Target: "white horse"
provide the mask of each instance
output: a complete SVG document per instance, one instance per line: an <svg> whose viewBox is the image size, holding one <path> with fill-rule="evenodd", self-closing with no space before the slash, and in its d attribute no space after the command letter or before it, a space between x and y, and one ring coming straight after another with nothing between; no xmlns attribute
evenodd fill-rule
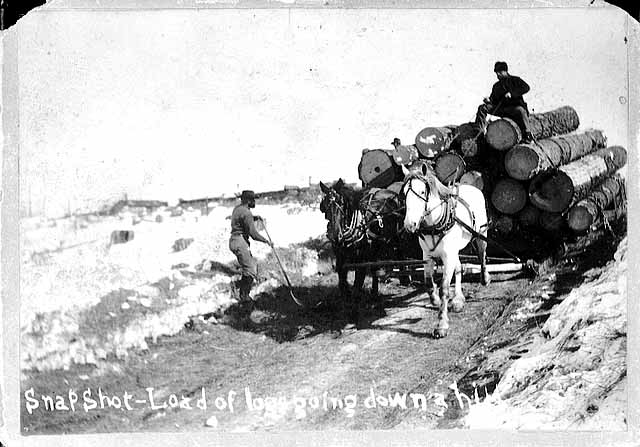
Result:
<svg viewBox="0 0 640 447"><path fill-rule="evenodd" d="M455 312L463 311L465 300L461 286L461 265L458 252L466 247L471 240L475 238L481 265L482 285L488 285L491 277L486 269L486 240L477 237L468 229L471 228L486 238L488 224L484 195L479 189L471 185L461 184L455 187L447 187L438 180L431 168L424 164L407 174L403 188L406 210L404 225L405 229L412 233L418 232L420 245L423 251L423 259L438 258L443 262L443 274L441 286L441 300L431 275L431 303L439 308L438 324L433 334L437 338L446 337L449 327L448 314L449 290L452 277L455 271L455 294L451 302L451 310Z"/></svg>

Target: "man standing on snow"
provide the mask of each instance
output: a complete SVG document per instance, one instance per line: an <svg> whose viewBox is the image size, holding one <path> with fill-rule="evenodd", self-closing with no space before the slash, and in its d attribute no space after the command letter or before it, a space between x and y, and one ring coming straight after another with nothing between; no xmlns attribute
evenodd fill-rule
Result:
<svg viewBox="0 0 640 447"><path fill-rule="evenodd" d="M498 81L493 85L491 95L483 100L484 103L478 107L476 118L476 124L485 131L487 123L487 115L490 114L496 116L509 118L515 121L520 128L523 134L523 142L528 143L532 141L533 137L530 131L529 118L529 110L522 96L530 90L529 85L519 77L510 75L508 72L507 62L499 61L495 63L494 68Z"/></svg>
<svg viewBox="0 0 640 447"><path fill-rule="evenodd" d="M251 209L255 207L255 193L250 190L244 190L241 195L241 204L235 207L232 213L231 220L231 236L229 242L229 248L237 258L241 268L242 276L239 283L239 299L238 308L241 318L247 317L251 313L253 302L249 294L253 283L257 278L257 262L250 252L250 238L267 244L271 246L273 245L258 232L255 226L255 221L262 218L252 215Z"/></svg>

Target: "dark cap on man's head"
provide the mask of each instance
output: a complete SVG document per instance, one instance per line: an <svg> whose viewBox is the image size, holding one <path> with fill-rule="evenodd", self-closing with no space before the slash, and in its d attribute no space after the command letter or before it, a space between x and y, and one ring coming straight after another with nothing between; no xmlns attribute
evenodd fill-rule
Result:
<svg viewBox="0 0 640 447"><path fill-rule="evenodd" d="M502 61L499 61L495 63L494 68L494 72L508 71L508 67L506 62Z"/></svg>
<svg viewBox="0 0 640 447"><path fill-rule="evenodd" d="M255 192L252 190L243 190L241 194L241 201L245 202L246 201L255 200L256 196L255 197Z"/></svg>

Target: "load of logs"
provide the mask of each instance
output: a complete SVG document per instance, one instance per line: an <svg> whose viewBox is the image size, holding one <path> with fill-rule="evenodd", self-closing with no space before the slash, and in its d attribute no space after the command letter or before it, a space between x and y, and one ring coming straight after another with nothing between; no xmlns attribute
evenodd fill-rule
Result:
<svg viewBox="0 0 640 447"><path fill-rule="evenodd" d="M531 132L534 138L532 143L523 143L521 129L512 119L495 117L484 130L473 123L424 128L417 135L413 145L402 145L399 139L394 139L392 149L364 150L358 169L363 186L383 188L403 180L402 165L407 166L418 160L428 160L438 177L444 184L453 185L457 183L471 184L482 190L485 196L492 230L502 235L536 232L557 235L567 231L582 235L626 214L625 178L618 172L627 162L627 152L622 146L607 146L607 138L601 130L578 130L580 122L576 110L567 105L548 112L530 115Z"/></svg>

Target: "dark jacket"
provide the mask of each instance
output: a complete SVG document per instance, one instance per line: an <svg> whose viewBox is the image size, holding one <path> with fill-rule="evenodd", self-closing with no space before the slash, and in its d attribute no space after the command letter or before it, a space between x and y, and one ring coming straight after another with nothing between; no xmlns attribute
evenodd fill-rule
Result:
<svg viewBox="0 0 640 447"><path fill-rule="evenodd" d="M244 203L235 207L231 216L231 235L242 235L248 244L249 242L249 237L260 242L269 243L264 237L260 235L255 227L254 218L249 208Z"/></svg>
<svg viewBox="0 0 640 447"><path fill-rule="evenodd" d="M528 111L527 105L522 96L530 90L529 85L519 77L510 75L507 78L500 80L493 85L491 94L489 98L492 104L497 105L501 103L504 106L512 106L510 107L522 106ZM504 97L507 92L510 92L512 97L508 99Z"/></svg>

